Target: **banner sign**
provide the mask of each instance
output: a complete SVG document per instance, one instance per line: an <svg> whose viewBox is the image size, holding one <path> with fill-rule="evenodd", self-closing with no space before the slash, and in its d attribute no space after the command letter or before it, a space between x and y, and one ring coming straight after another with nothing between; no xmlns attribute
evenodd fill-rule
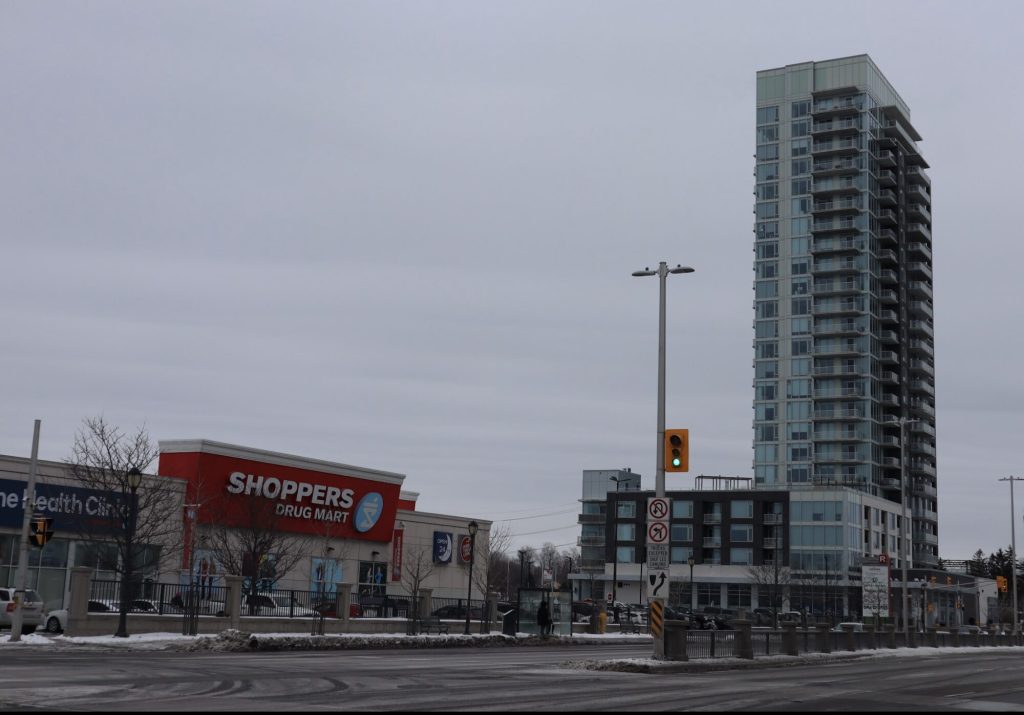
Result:
<svg viewBox="0 0 1024 715"><path fill-rule="evenodd" d="M448 532L435 531L433 537L433 559L434 563L445 564L451 563L453 554L453 535Z"/></svg>

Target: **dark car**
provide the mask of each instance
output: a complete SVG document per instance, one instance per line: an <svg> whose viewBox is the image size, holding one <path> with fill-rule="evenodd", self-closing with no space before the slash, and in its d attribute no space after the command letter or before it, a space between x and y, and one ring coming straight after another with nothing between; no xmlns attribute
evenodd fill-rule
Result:
<svg viewBox="0 0 1024 715"><path fill-rule="evenodd" d="M466 615L466 607L463 605L447 605L439 608L434 611L432 615L442 619L465 619ZM480 619L482 615L481 607L474 606L469 609L469 615L471 619Z"/></svg>
<svg viewBox="0 0 1024 715"><path fill-rule="evenodd" d="M593 603L584 601L576 601L572 603L572 620L577 622L592 617L594 609Z"/></svg>
<svg viewBox="0 0 1024 715"><path fill-rule="evenodd" d="M319 602L312 605L312 609L327 618L337 618L337 602L333 600ZM361 607L359 603L351 602L349 605L349 618L361 617L362 613Z"/></svg>

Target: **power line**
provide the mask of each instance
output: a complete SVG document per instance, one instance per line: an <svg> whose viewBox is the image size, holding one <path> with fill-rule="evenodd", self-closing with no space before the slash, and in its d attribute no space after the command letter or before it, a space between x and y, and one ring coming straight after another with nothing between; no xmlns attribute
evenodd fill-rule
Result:
<svg viewBox="0 0 1024 715"><path fill-rule="evenodd" d="M580 525L576 524L572 524L567 526L553 528L530 532L526 532L519 534L513 534L511 538L517 538L522 536L539 534L544 533L563 530L571 528L576 528Z"/></svg>
<svg viewBox="0 0 1024 715"><path fill-rule="evenodd" d="M529 516L519 517L506 519L494 520L497 522L506 522L538 518L569 513L576 513L576 507L571 509L565 510Z"/></svg>

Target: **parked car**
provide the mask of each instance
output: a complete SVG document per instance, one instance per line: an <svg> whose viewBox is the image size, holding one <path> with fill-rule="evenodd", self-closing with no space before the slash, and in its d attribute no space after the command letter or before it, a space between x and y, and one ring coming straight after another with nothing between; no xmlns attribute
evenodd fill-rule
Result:
<svg viewBox="0 0 1024 715"><path fill-rule="evenodd" d="M317 611L303 605L295 598L287 595L277 594L256 593L243 596L241 615L270 616L286 617L290 616L301 617L318 616Z"/></svg>
<svg viewBox="0 0 1024 715"><path fill-rule="evenodd" d="M28 589L24 591L24 599L22 603L22 634L28 634L34 632L38 626L42 624L43 601L36 591ZM0 588L0 628L12 628L12 615L15 608L14 596L16 588L12 586Z"/></svg>
<svg viewBox="0 0 1024 715"><path fill-rule="evenodd" d="M333 599L329 599L312 605L313 610L327 618L337 618L337 602ZM355 618L360 617L362 613L361 604L354 602L350 602L349 607L349 618Z"/></svg>
<svg viewBox="0 0 1024 715"><path fill-rule="evenodd" d="M981 632L981 628L977 625L970 624L966 624L959 627L959 634L975 634Z"/></svg>
<svg viewBox="0 0 1024 715"><path fill-rule="evenodd" d="M759 607L752 610L752 620L754 626L774 626L774 613L771 608Z"/></svg>
<svg viewBox="0 0 1024 715"><path fill-rule="evenodd" d="M849 629L855 632L865 632L864 624L857 622L843 622L836 625L832 630L836 632L845 632L850 627Z"/></svg>
<svg viewBox="0 0 1024 715"><path fill-rule="evenodd" d="M447 605L439 608L434 611L432 615L442 619L465 619L466 615L466 605ZM477 606L473 606L469 610L470 619L477 620L481 618L482 612L481 608Z"/></svg>

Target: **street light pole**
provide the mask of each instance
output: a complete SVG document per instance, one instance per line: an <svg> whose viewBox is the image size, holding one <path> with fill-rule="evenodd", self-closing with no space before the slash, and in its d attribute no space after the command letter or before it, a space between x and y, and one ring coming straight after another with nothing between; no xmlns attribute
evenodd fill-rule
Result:
<svg viewBox="0 0 1024 715"><path fill-rule="evenodd" d="M906 507L907 497L907 425L920 421L916 419L910 419L903 415L898 419L901 428L900 443L900 461L901 471L900 484L901 506L901 544L900 549L903 627L905 638L905 643L909 643L909 618L910 608L909 604L908 577L909 544L908 537L907 511Z"/></svg>
<svg viewBox="0 0 1024 715"><path fill-rule="evenodd" d="M687 562L689 566L690 574L690 599L689 610L692 612L694 608L695 598L695 588L693 578L693 571L695 563L695 559L691 550L691 555L688 557Z"/></svg>
<svg viewBox="0 0 1024 715"><path fill-rule="evenodd" d="M1011 560L1012 578L1012 592L1013 634L1017 636L1019 627L1018 620L1017 575L1016 564L1017 560L1015 536L1015 523L1014 490L1013 485L1015 481L1024 481L1024 478L1018 478L1012 475L1010 477L1001 479L999 481L1010 481L1011 507L1011 531L1012 549L1013 551Z"/></svg>
<svg viewBox="0 0 1024 715"><path fill-rule="evenodd" d="M125 546L123 570L120 592L119 617L118 627L115 637L128 638L126 625L128 608L131 597L131 585L134 567L133 561L134 539L137 505L137 491L142 481L142 473L138 468L133 466L125 475L125 482L130 494L126 505L121 505L125 523Z"/></svg>
<svg viewBox="0 0 1024 715"><path fill-rule="evenodd" d="M685 267L678 265L674 268L669 269L666 262L661 261L656 272L648 268L631 273L635 277L643 277L657 275L659 279L659 338L658 361L658 401L656 459L656 497L665 497L664 448L665 414L665 365L666 357L665 353L666 333L666 281L668 274L687 273L695 272L692 267Z"/></svg>
<svg viewBox="0 0 1024 715"><path fill-rule="evenodd" d="M666 358L666 280L669 273L692 273L695 269L678 265L674 268L669 269L666 262L661 261L656 272L648 268L631 273L636 277L643 277L657 275L659 279L659 322L657 424L656 457L656 496L662 499L665 495L664 440L665 428L665 380ZM664 657L664 631L651 630L654 637L654 657L659 658ZM657 602L658 611L663 613L664 598L651 599L652 603Z"/></svg>
<svg viewBox="0 0 1024 715"><path fill-rule="evenodd" d="M478 524L475 520L468 523L468 528L470 539L470 548L469 573L464 636L470 634L470 606L472 590L473 567L475 558L475 540L478 529Z"/></svg>
<svg viewBox="0 0 1024 715"><path fill-rule="evenodd" d="M612 609L617 599L617 575L618 549L617 544L618 540L617 533L617 518L618 500L616 499L615 505L616 513L613 519L613 570L612 593ZM615 493L619 493L620 478L616 476L611 476L610 480L614 481L616 485Z"/></svg>

